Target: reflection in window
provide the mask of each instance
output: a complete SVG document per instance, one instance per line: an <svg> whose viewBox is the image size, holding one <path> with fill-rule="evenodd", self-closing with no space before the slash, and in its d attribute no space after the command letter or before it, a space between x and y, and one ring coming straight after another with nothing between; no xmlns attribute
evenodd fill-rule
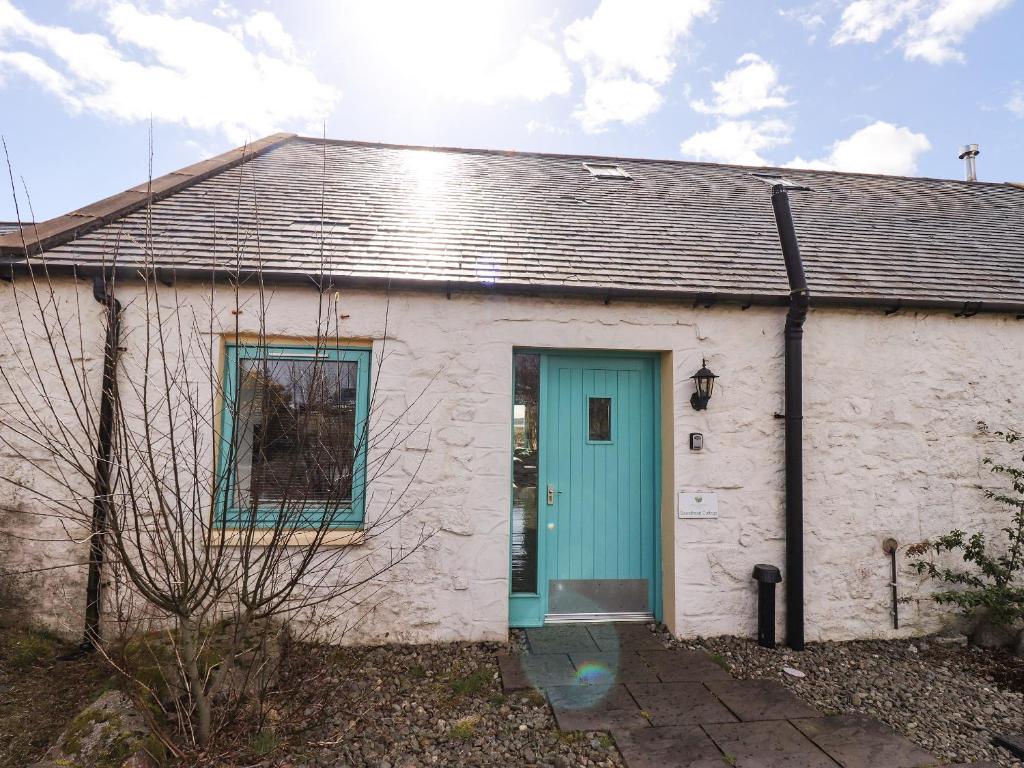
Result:
<svg viewBox="0 0 1024 768"><path fill-rule="evenodd" d="M512 545L511 564L513 593L533 593L537 592L538 508L539 420L540 361L537 354L516 353L514 357L513 452L513 476Z"/></svg>
<svg viewBox="0 0 1024 768"><path fill-rule="evenodd" d="M350 502L352 497L356 442L356 393L359 367L356 362L325 360L266 359L261 357L238 360L237 438L236 447L235 506L245 508L290 501L304 504Z"/></svg>
<svg viewBox="0 0 1024 768"><path fill-rule="evenodd" d="M589 397L588 440L592 442L610 442L612 438L612 431L611 398L605 397Z"/></svg>

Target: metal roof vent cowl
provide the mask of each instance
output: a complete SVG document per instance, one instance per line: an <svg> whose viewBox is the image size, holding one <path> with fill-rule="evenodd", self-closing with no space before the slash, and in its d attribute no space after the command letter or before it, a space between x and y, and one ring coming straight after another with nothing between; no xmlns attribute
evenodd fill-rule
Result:
<svg viewBox="0 0 1024 768"><path fill-rule="evenodd" d="M969 144L961 147L958 158L965 161L965 180L971 182L977 181L976 162L976 158L980 153L979 144Z"/></svg>

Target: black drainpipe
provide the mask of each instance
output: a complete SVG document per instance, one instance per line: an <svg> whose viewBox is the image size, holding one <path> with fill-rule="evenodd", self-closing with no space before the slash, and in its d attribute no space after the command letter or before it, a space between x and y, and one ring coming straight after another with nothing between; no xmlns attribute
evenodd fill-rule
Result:
<svg viewBox="0 0 1024 768"><path fill-rule="evenodd" d="M84 638L80 648L84 651L93 650L100 639L101 571L104 556L103 539L111 490L111 475L114 417L114 399L116 391L116 377L119 347L119 334L122 308L105 276L94 277L93 297L107 308L107 325L105 343L96 458L93 485L93 502L89 566L87 585Z"/></svg>
<svg viewBox="0 0 1024 768"><path fill-rule="evenodd" d="M809 294L787 194L784 186L776 185L772 187L772 202L790 288L790 302L785 324L785 488L786 567L785 582L786 606L786 639L790 648L799 651L804 650L804 574L803 549L802 423L802 347L803 327L809 306Z"/></svg>

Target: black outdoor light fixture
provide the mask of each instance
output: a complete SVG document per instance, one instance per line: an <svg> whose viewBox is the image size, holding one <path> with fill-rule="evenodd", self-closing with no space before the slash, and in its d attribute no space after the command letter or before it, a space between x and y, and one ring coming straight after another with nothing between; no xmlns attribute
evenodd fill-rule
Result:
<svg viewBox="0 0 1024 768"><path fill-rule="evenodd" d="M702 366L691 378L695 381L696 392L691 395L691 405L696 410L702 410L706 409L714 389L714 380L719 377L711 372L707 367L706 359L702 361Z"/></svg>

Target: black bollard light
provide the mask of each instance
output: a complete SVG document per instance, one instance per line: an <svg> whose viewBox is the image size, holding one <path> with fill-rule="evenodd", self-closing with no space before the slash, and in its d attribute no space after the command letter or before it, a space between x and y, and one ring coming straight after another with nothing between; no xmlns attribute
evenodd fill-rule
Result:
<svg viewBox="0 0 1024 768"><path fill-rule="evenodd" d="M776 648L775 629L775 599L776 585L782 581L781 573L777 567L766 564L756 564L753 570L753 579L758 582L758 645L772 649Z"/></svg>

